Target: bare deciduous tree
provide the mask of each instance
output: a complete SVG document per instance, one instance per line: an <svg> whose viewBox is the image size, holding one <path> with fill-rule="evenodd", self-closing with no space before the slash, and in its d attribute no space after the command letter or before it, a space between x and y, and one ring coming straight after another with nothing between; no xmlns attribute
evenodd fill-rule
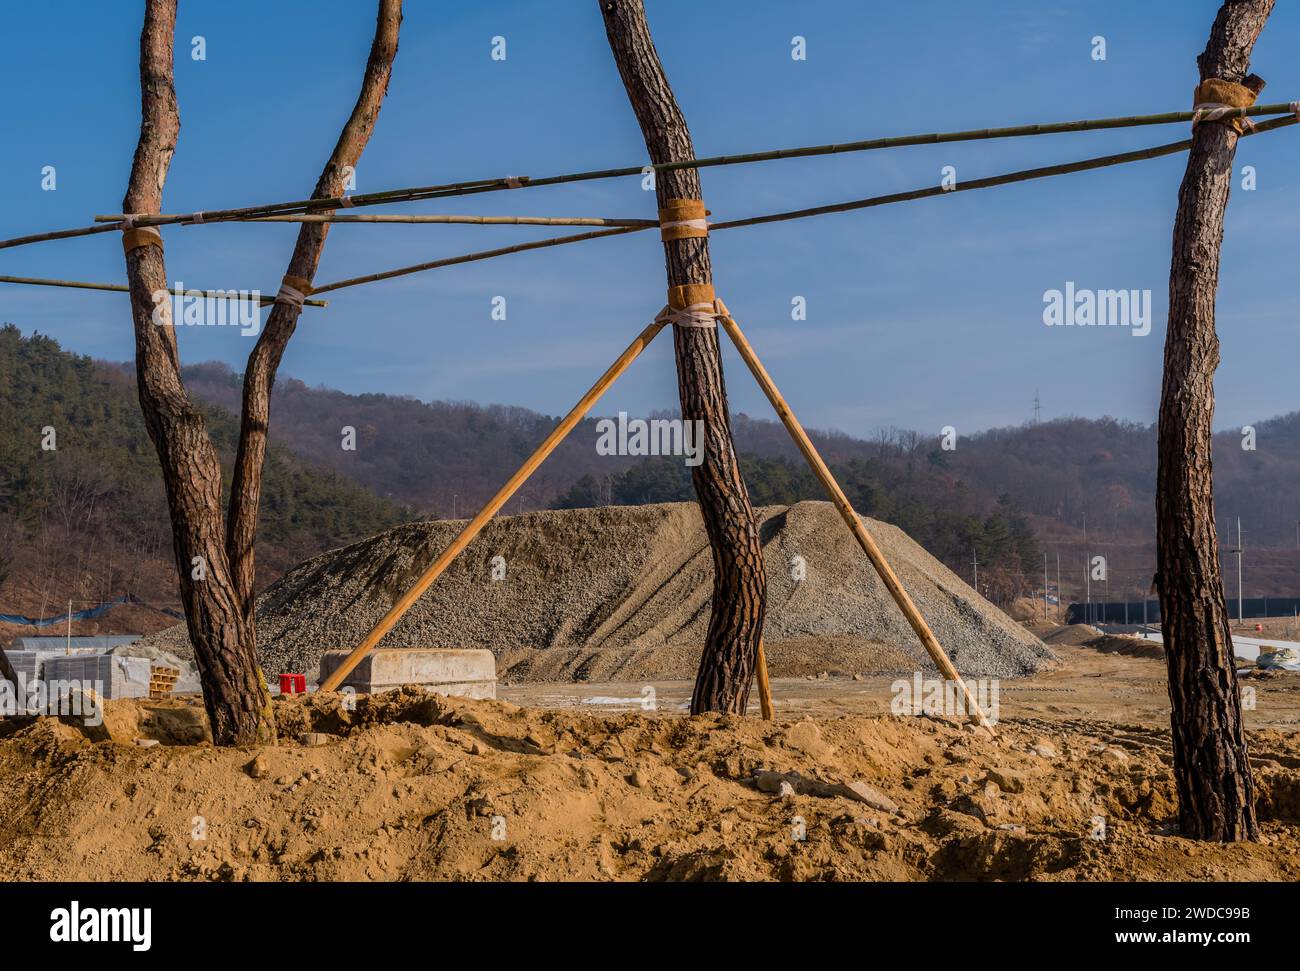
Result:
<svg viewBox="0 0 1300 971"><path fill-rule="evenodd" d="M1227 124L1205 122L1197 126L1181 190L1173 237L1169 311L1159 423L1156 510L1158 580L1168 672L1175 774L1182 834L1192 838L1227 841L1256 838L1258 832L1229 621L1221 573L1213 507L1211 456L1214 402L1213 379L1219 356L1215 309L1221 243L1238 133ZM1201 80L1219 79L1260 91L1263 81L1247 74L1252 49L1273 7L1274 0L1226 0L1216 17L1207 47L1198 60Z"/></svg>
<svg viewBox="0 0 1300 971"><path fill-rule="evenodd" d="M223 521L221 468L200 409L192 402L183 385L175 330L169 316L163 325L153 323L154 294L168 288L161 237L131 229L123 234L135 332L138 392L146 426L161 463L171 519L181 598L202 684L215 744L245 744L274 737L269 694L257 660L254 626L253 548L269 414L269 396L282 351L293 331L300 307L277 301L251 355L245 379L244 407L228 523ZM160 213L164 186L181 125L172 77L176 0L147 0L141 44L142 123L123 212L134 215ZM317 184L316 197L341 196L345 167L355 165L369 138L385 94L395 56L401 17L401 0L380 0L376 29L359 99ZM286 275L310 283L326 238L328 224L304 223Z"/></svg>

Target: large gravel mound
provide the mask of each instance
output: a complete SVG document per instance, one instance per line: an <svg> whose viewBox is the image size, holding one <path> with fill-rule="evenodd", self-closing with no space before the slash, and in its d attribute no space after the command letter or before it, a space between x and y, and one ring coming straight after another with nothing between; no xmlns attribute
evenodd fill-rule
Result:
<svg viewBox="0 0 1300 971"><path fill-rule="evenodd" d="M693 678L709 619L713 566L698 506L690 502L656 505L540 512L496 519L404 617L382 646L486 648L496 653L502 680L645 680ZM765 641L773 676L899 672L933 669L923 649L830 502L759 509L769 589ZM322 651L355 646L462 527L462 522L434 521L405 525L305 562L268 589L257 607L259 647L265 672L315 671ZM1049 648L986 601L900 530L884 522L863 520L961 672L990 678L1025 675L1055 660ZM189 653L183 625L150 637L162 647Z"/></svg>

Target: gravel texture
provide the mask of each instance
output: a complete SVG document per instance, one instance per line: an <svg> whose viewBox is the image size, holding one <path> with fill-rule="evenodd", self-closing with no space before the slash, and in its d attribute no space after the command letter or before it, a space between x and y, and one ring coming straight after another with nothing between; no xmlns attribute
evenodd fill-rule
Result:
<svg viewBox="0 0 1300 971"><path fill-rule="evenodd" d="M708 623L713 571L710 549L696 504L672 504L538 512L496 519L418 601L382 643L387 647L487 648L498 657L499 676L505 681L638 680L693 677ZM915 636L830 502L759 509L769 588L765 643L773 676L934 671ZM267 590L256 609L262 667L269 677L286 670L314 673L324 650L354 647L463 526L463 522L435 521L409 524L304 562ZM1050 648L993 606L896 527L863 518L891 565L961 672L984 678L1026 675L1055 661ZM190 656L183 624L148 638L163 648Z"/></svg>

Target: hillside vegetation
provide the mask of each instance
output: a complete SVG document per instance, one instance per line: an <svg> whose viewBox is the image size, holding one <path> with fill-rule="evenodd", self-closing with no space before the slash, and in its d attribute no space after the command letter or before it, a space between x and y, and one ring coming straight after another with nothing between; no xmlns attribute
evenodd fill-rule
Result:
<svg viewBox="0 0 1300 971"><path fill-rule="evenodd" d="M15 326L0 326L0 495L0 613L63 613L68 599L86 603L130 594L149 601L176 602L170 527L156 453L146 433L136 397L134 373L64 351L54 339L39 335L24 338ZM337 473L312 464L278 445L269 452L259 532L259 581L266 582L305 557L394 525L404 518L402 510ZM238 418L221 407L205 406L208 425L229 476Z"/></svg>

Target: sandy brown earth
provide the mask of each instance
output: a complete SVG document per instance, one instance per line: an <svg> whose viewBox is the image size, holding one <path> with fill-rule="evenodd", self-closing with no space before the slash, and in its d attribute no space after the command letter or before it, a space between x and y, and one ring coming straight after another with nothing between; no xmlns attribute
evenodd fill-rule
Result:
<svg viewBox="0 0 1300 971"><path fill-rule="evenodd" d="M1174 798L1160 661L1066 647L1064 667L1003 685L995 740L939 718L887 715L890 679L777 681L778 720L681 715L682 686L656 685L656 710L610 714L609 698L640 698L644 685L528 685L505 692L529 705L442 699L411 689L359 701L349 713L330 695L277 701L282 744L247 750L218 750L205 743L201 706L182 701L109 703L111 741L91 741L77 728L48 718L5 732L0 753L0 879L387 880L686 880L1024 880L1297 880L1300 872L1300 674L1247 680L1258 693L1248 720L1264 838L1257 845L1206 846L1174 836ZM143 749L135 738L157 738L164 744Z"/></svg>

